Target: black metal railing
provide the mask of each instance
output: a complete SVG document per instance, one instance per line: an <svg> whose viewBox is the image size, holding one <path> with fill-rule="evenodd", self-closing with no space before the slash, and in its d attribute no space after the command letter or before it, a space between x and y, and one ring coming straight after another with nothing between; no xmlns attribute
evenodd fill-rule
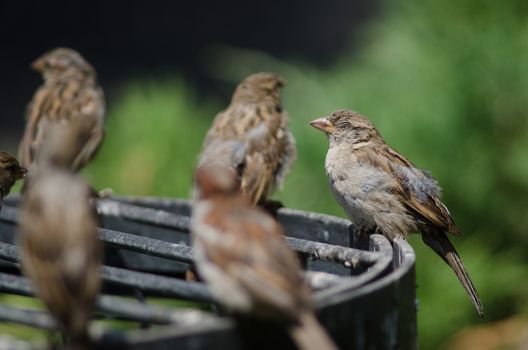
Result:
<svg viewBox="0 0 528 350"><path fill-rule="evenodd" d="M248 329L240 323L211 311L156 306L148 302L150 297L172 298L210 305L214 304L205 285L197 282L186 282L183 277L192 260L189 235L190 202L186 200L147 198L116 197L98 200L96 206L104 225L98 232L106 247L105 264L102 268L103 292L96 304L97 317L132 321L138 323L138 328L126 331L105 331L94 335L100 348L118 348L151 349L156 346L195 349L220 348L265 348L270 341L275 348L287 348L292 346L284 336L271 331L247 337ZM348 221L325 215L283 208L279 210L277 219L285 227L288 245L299 254L307 269L306 277L314 289L319 319L342 348L396 348L409 349L416 348L416 314L414 286L414 252L404 240L396 240L391 244L384 236L372 235L366 242L362 241ZM19 264L21 252L16 245L17 198L9 198L0 213L0 292L29 296L33 295L29 281L20 274ZM0 304L0 322L10 322L42 329L54 329L53 320L44 312L24 309L17 306ZM130 296L141 300L117 298L116 295ZM21 348L20 342L13 342L13 348Z"/></svg>

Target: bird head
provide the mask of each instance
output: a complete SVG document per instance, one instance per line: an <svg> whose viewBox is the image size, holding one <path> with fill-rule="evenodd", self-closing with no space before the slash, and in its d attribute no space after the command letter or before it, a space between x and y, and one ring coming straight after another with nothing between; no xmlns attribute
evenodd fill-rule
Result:
<svg viewBox="0 0 528 350"><path fill-rule="evenodd" d="M69 72L81 72L85 74L95 74L91 65L77 52L68 48L57 48L48 52L47 52L34 61L31 65L32 69L44 75L45 78L52 76L59 76L62 74Z"/></svg>
<svg viewBox="0 0 528 350"><path fill-rule="evenodd" d="M213 163L200 166L195 175L196 186L198 191L197 198L202 199L207 199L216 196L230 196L238 194L240 191L240 181L234 169L223 164L217 163Z"/></svg>
<svg viewBox="0 0 528 350"><path fill-rule="evenodd" d="M271 96L277 99L280 99L280 89L286 84L286 80L279 75L274 73L257 73L249 76L240 83L237 88L234 95L234 99L243 98L243 99L254 98L258 99L267 96Z"/></svg>
<svg viewBox="0 0 528 350"><path fill-rule="evenodd" d="M374 125L365 117L356 112L346 109L334 111L330 116L327 116L311 121L310 125L319 130L324 132L328 137L331 143L346 141L352 144L363 142L366 142L372 139L376 139L380 137L378 132Z"/></svg>
<svg viewBox="0 0 528 350"><path fill-rule="evenodd" d="M0 169L7 171L11 175L14 180L18 180L26 177L27 173L27 169L19 165L18 161L14 157L9 154L5 152L0 152Z"/></svg>

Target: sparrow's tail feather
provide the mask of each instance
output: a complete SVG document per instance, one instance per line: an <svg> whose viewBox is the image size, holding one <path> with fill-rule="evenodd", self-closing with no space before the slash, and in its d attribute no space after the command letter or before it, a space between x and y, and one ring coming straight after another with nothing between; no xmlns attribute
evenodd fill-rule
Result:
<svg viewBox="0 0 528 350"><path fill-rule="evenodd" d="M299 316L299 323L290 329L290 335L300 350L337 350L338 348L325 330L319 323L312 312L306 311Z"/></svg>
<svg viewBox="0 0 528 350"><path fill-rule="evenodd" d="M454 271L460 281L481 318L484 316L483 306L475 287L472 282L470 277L462 262L462 261L454 247L449 240L446 234L443 232L435 231L437 232L430 232L422 233L422 240L435 251Z"/></svg>

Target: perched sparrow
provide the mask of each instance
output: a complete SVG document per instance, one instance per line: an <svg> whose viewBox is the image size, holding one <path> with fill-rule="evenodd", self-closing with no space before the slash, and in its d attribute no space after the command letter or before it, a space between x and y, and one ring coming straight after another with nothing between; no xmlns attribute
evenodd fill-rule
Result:
<svg viewBox="0 0 528 350"><path fill-rule="evenodd" d="M424 242L428 245L453 269L469 296L480 316L483 317L483 307L477 292L458 254L448 238L447 233L456 235L460 234L447 208L440 200L440 188L436 180L413 164L386 144L374 126L368 119L357 113L349 110L337 110L329 116L312 121L312 126L326 133L329 140L329 149L326 157L325 166L332 190L337 200L361 233L379 232L392 239L398 236L405 237L412 232L420 231Z"/></svg>
<svg viewBox="0 0 528 350"><path fill-rule="evenodd" d="M38 177L34 179L23 200L20 218L20 227L22 250L22 264L24 272L32 281L37 296L41 298L60 328L65 341L71 348L80 349L88 348L90 344L87 328L93 306L101 285L99 271L101 263L102 249L97 233L98 219L94 210L89 204L90 190L85 183L67 172L50 168L39 172Z"/></svg>
<svg viewBox="0 0 528 350"><path fill-rule="evenodd" d="M223 163L230 166L237 171L243 192L248 196L253 204L264 203L273 188L281 185L286 174L296 157L295 141L288 127L288 119L287 114L282 108L280 92L281 87L285 84L285 80L276 74L266 73L257 73L248 77L238 85L227 109L217 115L211 128L207 134L199 160L199 166L216 162Z"/></svg>
<svg viewBox="0 0 528 350"><path fill-rule="evenodd" d="M2 206L3 198L9 194L11 188L17 180L24 178L26 176L27 170L19 165L18 161L11 155L5 152L0 152L0 210Z"/></svg>
<svg viewBox="0 0 528 350"><path fill-rule="evenodd" d="M70 120L66 123L59 122L59 123L44 121L41 124L41 129L45 132L48 137L41 143L39 150L34 161L33 171L29 175L22 188L22 193L27 193L27 189L33 184L34 180L39 178L42 173L49 173L50 169L70 172L77 156L85 146L87 140L91 137L92 129L92 125L91 120L79 118ZM94 196L97 196L95 190L91 190Z"/></svg>
<svg viewBox="0 0 528 350"><path fill-rule="evenodd" d="M335 345L317 321L313 312L310 291L303 278L299 262L296 256L286 245L281 227L270 215L251 205L247 197L240 193L240 186L235 173L232 169L216 164L200 167L196 173L197 199L194 205L191 226L196 267L201 276L208 285L215 299L227 309L236 314L249 315L288 323L291 337L303 349L336 349Z"/></svg>
<svg viewBox="0 0 528 350"><path fill-rule="evenodd" d="M32 63L32 68L43 75L44 84L39 87L28 107L26 118L27 120L25 132L19 147L19 156L22 164L31 171L31 167L39 156L41 146L49 137L46 130L50 124L61 123L67 124L82 118L89 129L89 135L83 146L76 155L71 167L71 171L77 171L83 166L90 161L102 141L104 133L104 119L105 109L103 92L97 83L95 69L74 50L63 48L57 48L43 55Z"/></svg>
<svg viewBox="0 0 528 350"><path fill-rule="evenodd" d="M41 122L42 129L49 137L41 143L38 154L34 161L37 166L37 173L42 169L52 168L59 169L68 172L73 168L78 155L82 151L92 135L92 131L94 126L93 120L81 118L69 120L67 123Z"/></svg>

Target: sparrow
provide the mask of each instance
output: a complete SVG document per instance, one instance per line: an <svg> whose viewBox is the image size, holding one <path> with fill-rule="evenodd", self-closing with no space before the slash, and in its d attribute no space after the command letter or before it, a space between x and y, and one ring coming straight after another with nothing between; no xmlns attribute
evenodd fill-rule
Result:
<svg viewBox="0 0 528 350"><path fill-rule="evenodd" d="M325 167L333 194L362 235L375 232L383 234L390 239L401 237L405 238L409 233L420 232L423 241L437 253L454 271L470 298L480 317L483 318L483 308L480 298L460 257L448 238L448 234L459 236L460 232L447 208L440 199L440 187L435 179L427 172L418 168L403 156L386 144L376 128L369 120L360 114L349 110L337 110L329 116L314 120L309 124L327 134L329 142L329 148L326 156Z"/></svg>
<svg viewBox="0 0 528 350"><path fill-rule="evenodd" d="M286 175L296 158L296 151L295 140L288 126L288 117L282 106L280 91L287 81L275 73L258 73L249 76L238 85L232 97L230 105L216 116L212 126L206 136L198 162L198 166L215 162L227 165L235 169L239 177L242 190L250 199L253 204L264 203L271 192L274 188L280 187Z"/></svg>
<svg viewBox="0 0 528 350"><path fill-rule="evenodd" d="M69 348L86 349L92 347L87 328L95 301L100 289L101 283L99 272L102 258L102 247L97 235L98 217L89 202L91 192L88 186L80 179L68 172L58 169L50 168L39 172L23 198L19 224L22 253L22 266L24 274L31 279L36 295L41 298L48 310L55 320L63 336L63 340Z"/></svg>
<svg viewBox="0 0 528 350"><path fill-rule="evenodd" d="M197 198L194 203L191 222L194 262L202 279L206 282L217 302L234 314L260 318L286 324L293 339L301 349L336 349L335 345L326 332L315 318L310 291L302 275L300 264L295 253L286 246L283 230L273 217L257 207L253 206L249 198L241 193L239 179L233 169L217 163L200 167L196 172Z"/></svg>
<svg viewBox="0 0 528 350"><path fill-rule="evenodd" d="M48 137L42 141L35 159L33 169L29 174L22 188L22 194L27 193L27 189L33 184L34 180L39 178L41 173L49 173L49 169L56 170L60 170L66 172L70 172L79 152L84 148L86 143L92 135L92 120L88 119L79 118L70 120L66 123L59 122L59 123L44 121L41 124L41 128ZM93 197L98 196L95 190L91 189Z"/></svg>
<svg viewBox="0 0 528 350"><path fill-rule="evenodd" d="M94 126L93 120L81 118L71 120L66 123L45 122L41 123L42 129L48 137L47 139L42 141L37 155L34 161L37 173L41 170L50 168L59 169L66 172L72 172L75 163L78 155L82 151L92 135L92 131Z"/></svg>
<svg viewBox="0 0 528 350"><path fill-rule="evenodd" d="M23 166L31 171L42 145L50 137L46 131L50 124L68 124L82 119L89 128L89 136L76 155L70 169L76 172L91 160L98 148L104 136L104 128L105 106L103 91L98 85L94 68L77 52L68 48L57 48L44 54L32 63L32 68L43 76L44 82L37 90L27 108L25 131L19 147L19 157Z"/></svg>
<svg viewBox="0 0 528 350"><path fill-rule="evenodd" d="M0 210L2 206L3 198L6 197L17 180L25 178L27 171L24 167L20 166L17 160L11 155L5 152L0 152Z"/></svg>

